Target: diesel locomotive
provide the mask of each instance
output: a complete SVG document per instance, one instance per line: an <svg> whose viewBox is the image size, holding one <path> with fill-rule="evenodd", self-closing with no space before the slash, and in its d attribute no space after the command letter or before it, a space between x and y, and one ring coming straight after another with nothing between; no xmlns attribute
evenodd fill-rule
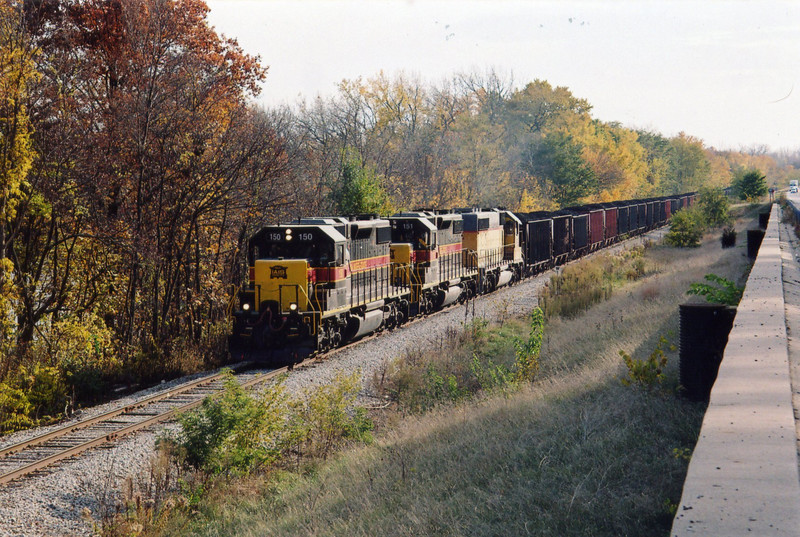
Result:
<svg viewBox="0 0 800 537"><path fill-rule="evenodd" d="M514 212L503 209L467 209L403 212L387 218L372 216L301 218L289 223L264 227L249 240L247 255L250 277L237 296L238 302L233 312L232 353L236 358L291 364L317 352L324 352L377 331L397 327L410 319L497 289L609 245L666 224L674 212L695 202L695 192L676 196L571 207L555 212Z"/></svg>

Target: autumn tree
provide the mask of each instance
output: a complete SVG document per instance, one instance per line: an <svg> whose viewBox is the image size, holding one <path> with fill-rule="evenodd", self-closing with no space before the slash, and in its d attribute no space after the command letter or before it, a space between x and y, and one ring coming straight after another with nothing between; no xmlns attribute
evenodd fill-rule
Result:
<svg viewBox="0 0 800 537"><path fill-rule="evenodd" d="M690 191L696 191L708 178L711 170L709 162L704 151L702 142L698 139L681 132L678 136L670 139L670 155L668 173L662 187L662 193L667 194L672 194Z"/></svg>
<svg viewBox="0 0 800 537"><path fill-rule="evenodd" d="M17 231L14 224L22 201L31 194L27 179L35 154L31 142L32 129L26 103L29 86L37 75L34 65L34 49L22 30L20 13L7 4L0 7L0 380L6 373L10 365L8 358L15 329L15 302L18 297L13 262L9 259Z"/></svg>
<svg viewBox="0 0 800 537"><path fill-rule="evenodd" d="M27 26L40 48L43 77L36 90L37 146L45 157L33 164L31 175L44 192L40 211L30 210L22 228L30 233L20 244L28 249L19 265L38 286L26 326L36 326L43 317L101 315L125 345L169 354L177 337L197 342L216 322L223 322L230 284L239 282L239 254L249 233L293 204L295 192L285 180L294 172L286 160L287 135L271 127L279 119L249 106L266 71L233 41L218 37L206 22L207 6L199 0L135 0L128 2L52 0L31 6L26 15Z"/></svg>

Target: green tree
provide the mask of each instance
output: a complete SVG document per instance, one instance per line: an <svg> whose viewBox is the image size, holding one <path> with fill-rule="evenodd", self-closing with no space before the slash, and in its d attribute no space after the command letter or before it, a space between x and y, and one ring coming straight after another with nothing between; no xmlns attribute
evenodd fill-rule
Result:
<svg viewBox="0 0 800 537"><path fill-rule="evenodd" d="M670 230L665 237L665 242L671 246L682 247L698 247L706 227L705 219L700 207L696 205L681 210L671 217Z"/></svg>
<svg viewBox="0 0 800 537"><path fill-rule="evenodd" d="M744 200L753 201L757 200L767 194L768 188L765 176L759 170L754 169L750 170L740 170L735 173L733 185L740 199Z"/></svg>
<svg viewBox="0 0 800 537"><path fill-rule="evenodd" d="M543 185L543 189L552 193L552 197L559 206L566 206L578 202L581 198L590 194L596 189L597 181L593 170L582 158L582 146L573 139L571 135L558 132L551 134L530 145L523 167L526 172L538 178Z"/></svg>
<svg viewBox="0 0 800 537"><path fill-rule="evenodd" d="M729 207L728 199L721 188L703 187L699 192L698 202L701 210L708 225L712 227L724 226L730 222Z"/></svg>
<svg viewBox="0 0 800 537"><path fill-rule="evenodd" d="M664 181L663 193L668 194L673 194L696 190L708 179L711 171L711 166L700 140L681 132L677 137L670 139L669 166L669 172Z"/></svg>
<svg viewBox="0 0 800 537"><path fill-rule="evenodd" d="M346 152L342 165L340 187L333 192L333 200L337 211L341 214L370 214L374 213L386 215L392 212L392 207L387 193L383 187L380 179L372 168L364 166L360 158L353 152Z"/></svg>

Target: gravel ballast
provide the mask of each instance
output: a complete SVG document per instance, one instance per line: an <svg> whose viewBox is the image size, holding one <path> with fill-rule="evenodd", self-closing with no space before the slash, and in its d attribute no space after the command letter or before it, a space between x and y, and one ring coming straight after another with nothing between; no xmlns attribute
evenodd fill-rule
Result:
<svg viewBox="0 0 800 537"><path fill-rule="evenodd" d="M169 424L132 435L106 447L95 449L67 462L63 462L34 476L0 487L0 537L26 537L76 535L91 535L93 531L91 519L99 520L103 508L112 508L126 479L147 472L157 437L168 427L175 428L176 424ZM360 370L365 385L386 362L402 354L407 349L439 340L448 328L457 327L477 316L490 320L501 314L514 315L527 315L537 303L537 293L549 278L551 271L477 299L466 305L459 305L410 323L400 329L383 333L338 351L329 358L292 372L283 383L289 393L299 393L306 388L330 383L338 374ZM169 382L110 403L83 410L79 417L85 418L119 406L124 406L162 389L195 379L199 374ZM20 442L66 424L62 423L56 426L25 431L0 439L0 447ZM601 252L608 252L642 243L642 239L636 238ZM362 405L376 402L366 390L362 390ZM647 236L651 239L659 239L663 232L657 231Z"/></svg>

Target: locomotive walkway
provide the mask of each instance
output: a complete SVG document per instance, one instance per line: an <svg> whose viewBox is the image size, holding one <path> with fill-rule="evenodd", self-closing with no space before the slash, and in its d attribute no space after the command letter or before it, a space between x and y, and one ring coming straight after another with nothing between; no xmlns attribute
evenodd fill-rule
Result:
<svg viewBox="0 0 800 537"><path fill-rule="evenodd" d="M734 323L690 464L671 533L673 537L698 536L800 536L800 479L798 475L798 432L794 407L800 402L800 340L789 336L800 331L800 243L780 224L779 208L774 204L767 230L738 308ZM794 388L790 372L790 361L795 372Z"/></svg>

